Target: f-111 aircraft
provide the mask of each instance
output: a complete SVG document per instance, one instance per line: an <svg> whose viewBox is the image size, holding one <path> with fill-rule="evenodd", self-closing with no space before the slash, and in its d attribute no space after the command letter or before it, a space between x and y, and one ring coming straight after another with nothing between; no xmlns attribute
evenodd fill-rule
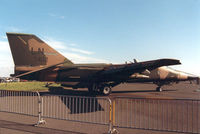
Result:
<svg viewBox="0 0 200 134"><path fill-rule="evenodd" d="M75 89L80 88L88 88L88 92L100 92L105 95L109 95L114 87L121 83L132 82L153 82L158 85L157 91L161 91L161 86L159 79L155 79L147 78L148 75L153 74L154 70L162 70L160 67L172 65L176 65L181 64L179 60L173 59L162 59L140 62L135 61L134 63L118 64L75 64L71 61L58 52L52 48L47 44L36 36L32 34L14 33L7 33L8 39L15 65L15 74L11 75L18 78L26 80L32 80L61 83L63 86L70 87ZM161 83L167 83L167 82L162 75L159 75L162 81ZM144 74L147 73L146 78L142 77L138 77L138 74Z"/></svg>
<svg viewBox="0 0 200 134"><path fill-rule="evenodd" d="M171 84L175 83L179 83L181 81L188 81L193 82L191 81L196 81L196 84L199 84L199 77L188 73L176 70L167 66L163 66L155 69L148 71L150 70L145 70L144 72L140 73L136 73L132 75L131 74L131 79L130 79L126 82L131 83L147 83L152 82L158 86L156 89L158 91L162 91L162 86ZM135 60L133 61L137 62L139 61Z"/></svg>

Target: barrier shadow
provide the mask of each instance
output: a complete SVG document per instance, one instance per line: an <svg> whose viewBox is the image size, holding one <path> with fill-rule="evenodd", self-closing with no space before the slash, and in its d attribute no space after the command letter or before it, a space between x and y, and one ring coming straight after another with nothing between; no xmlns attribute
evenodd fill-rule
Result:
<svg viewBox="0 0 200 134"><path fill-rule="evenodd" d="M153 90L141 90L133 91L135 90L130 91L130 90L127 91L123 90L125 91L122 90L120 91L113 91L111 92L115 94L116 93L146 93L157 92L159 91ZM167 92L178 91L175 89L166 89L162 90L162 92Z"/></svg>

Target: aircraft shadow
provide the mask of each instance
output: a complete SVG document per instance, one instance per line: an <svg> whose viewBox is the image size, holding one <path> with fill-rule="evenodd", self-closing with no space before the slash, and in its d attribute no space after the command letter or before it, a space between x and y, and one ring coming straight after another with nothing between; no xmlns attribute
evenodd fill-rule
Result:
<svg viewBox="0 0 200 134"><path fill-rule="evenodd" d="M60 97L61 101L66 105L69 110L70 108L70 114L88 113L100 111L104 111L104 108L98 103L97 99L85 98L70 98Z"/></svg>
<svg viewBox="0 0 200 134"><path fill-rule="evenodd" d="M64 89L63 87L49 87L49 90L48 94L61 95L79 96L85 96L80 98L76 97L65 97L59 96L60 99L70 111L70 115L71 114L88 113L100 111L104 111L104 108L99 104L98 100L94 98L89 98L92 97L96 97L96 94L89 94L89 92L87 91L76 91L68 89ZM45 94L44 92L43 95Z"/></svg>

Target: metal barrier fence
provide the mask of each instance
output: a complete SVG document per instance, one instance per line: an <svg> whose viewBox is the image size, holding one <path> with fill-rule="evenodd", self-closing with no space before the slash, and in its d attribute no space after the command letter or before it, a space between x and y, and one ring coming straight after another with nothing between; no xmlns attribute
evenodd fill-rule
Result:
<svg viewBox="0 0 200 134"><path fill-rule="evenodd" d="M176 99L172 100L168 99L158 99L136 98L130 98L118 97L113 100L113 122L114 126L119 127L135 128L153 130L168 131L179 132L196 133L200 133L200 100L180 99Z"/></svg>
<svg viewBox="0 0 200 134"><path fill-rule="evenodd" d="M52 118L64 120L68 120L84 122L109 125L108 124L111 116L110 113L110 102L108 98L102 98L88 97L72 96L52 95L44 95L46 96L42 96L42 107L43 105L42 112L42 118Z"/></svg>
<svg viewBox="0 0 200 134"><path fill-rule="evenodd" d="M7 112L27 115L32 116L38 116L39 120L37 124L40 125L38 124L44 123L43 117L44 118L54 118L56 119L67 120L85 122L90 123L103 124L107 125L110 124L111 120L111 112L110 110L111 106L111 102L109 98L84 97L77 96L49 95L39 96L41 95L37 92L32 92L14 91L0 90L0 111L3 112Z"/></svg>
<svg viewBox="0 0 200 134"><path fill-rule="evenodd" d="M48 95L40 96L39 92L32 92L14 91L0 90L0 111L3 112L7 112L27 115L32 116L36 116L38 117L38 121L36 125L43 124L46 122L43 118L52 118L64 120L78 121L83 122L100 124L109 125L109 132L113 131L112 130L112 123L111 119L112 115L111 116L112 112L111 100L108 98L85 97L73 96L52 95Z"/></svg>
<svg viewBox="0 0 200 134"><path fill-rule="evenodd" d="M3 112L8 112L22 114L34 116L38 116L38 96L36 92L30 92L14 91L0 90L0 111Z"/></svg>
<svg viewBox="0 0 200 134"><path fill-rule="evenodd" d="M45 122L42 118L53 118L57 119L75 121L91 123L109 125L109 133L112 133L114 131L113 126L116 127L134 128L152 130L168 131L179 132L196 133L200 133L200 100L182 99L157 99L137 98L117 97L112 99L112 102L109 98L93 97L72 96L54 95L46 95L40 96L39 92L24 92L10 91L0 90L0 112L8 112L28 115L33 116L38 116L39 120L37 124L38 125Z"/></svg>

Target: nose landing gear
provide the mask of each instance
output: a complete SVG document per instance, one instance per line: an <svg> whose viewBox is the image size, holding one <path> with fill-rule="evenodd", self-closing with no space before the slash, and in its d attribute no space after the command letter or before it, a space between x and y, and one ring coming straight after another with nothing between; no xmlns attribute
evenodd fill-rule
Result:
<svg viewBox="0 0 200 134"><path fill-rule="evenodd" d="M161 86L158 86L156 89L156 91L161 92L162 90Z"/></svg>

